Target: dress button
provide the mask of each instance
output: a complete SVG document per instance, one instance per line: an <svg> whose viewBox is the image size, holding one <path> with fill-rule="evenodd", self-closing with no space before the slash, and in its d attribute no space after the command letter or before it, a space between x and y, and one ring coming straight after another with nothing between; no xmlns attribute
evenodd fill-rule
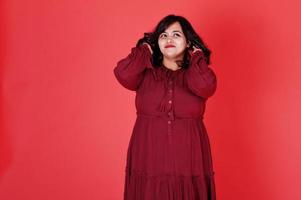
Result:
<svg viewBox="0 0 301 200"><path fill-rule="evenodd" d="M169 92L172 93L172 89L169 89Z"/></svg>
<svg viewBox="0 0 301 200"><path fill-rule="evenodd" d="M169 84L172 84L172 81L170 79Z"/></svg>
<svg viewBox="0 0 301 200"><path fill-rule="evenodd" d="M171 121L169 119L168 124L171 124Z"/></svg>
<svg viewBox="0 0 301 200"><path fill-rule="evenodd" d="M170 104L173 102L170 100L167 102Z"/></svg>
<svg viewBox="0 0 301 200"><path fill-rule="evenodd" d="M171 115L171 112L168 112L168 115Z"/></svg>

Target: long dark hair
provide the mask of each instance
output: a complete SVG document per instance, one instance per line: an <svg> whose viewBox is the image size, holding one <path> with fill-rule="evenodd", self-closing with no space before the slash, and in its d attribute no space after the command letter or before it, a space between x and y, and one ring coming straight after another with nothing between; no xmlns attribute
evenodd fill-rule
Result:
<svg viewBox="0 0 301 200"><path fill-rule="evenodd" d="M187 43L190 43L190 46L187 48L185 50L183 62L181 64L177 63L177 64L182 66L179 67L188 68L190 62L190 56L188 50L193 50L193 46L194 46L201 49L204 53L205 58L206 62L208 65L211 63L210 58L211 51L207 48L205 44L199 35L196 33L191 24L187 19L182 16L174 15L175 14L171 14L166 16L165 16L157 25L153 31L154 32L148 32L144 33L144 37L143 37L137 41L136 45L137 47L143 43L143 42L147 42L151 47L153 52L152 56L153 64L156 66L161 66L162 64L163 59L163 55L160 50L158 43L158 39L161 33L165 31L170 25L176 22L180 24L187 41Z"/></svg>

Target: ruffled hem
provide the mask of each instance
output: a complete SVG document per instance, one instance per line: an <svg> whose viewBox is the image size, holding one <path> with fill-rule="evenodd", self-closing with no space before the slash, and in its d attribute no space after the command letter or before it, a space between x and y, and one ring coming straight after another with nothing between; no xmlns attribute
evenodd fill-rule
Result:
<svg viewBox="0 0 301 200"><path fill-rule="evenodd" d="M215 192L214 179L213 175L205 177L202 175L194 175L190 176L178 175L167 174L163 175L147 175L146 173L134 171L126 171L125 183L124 192L124 200L215 200Z"/></svg>

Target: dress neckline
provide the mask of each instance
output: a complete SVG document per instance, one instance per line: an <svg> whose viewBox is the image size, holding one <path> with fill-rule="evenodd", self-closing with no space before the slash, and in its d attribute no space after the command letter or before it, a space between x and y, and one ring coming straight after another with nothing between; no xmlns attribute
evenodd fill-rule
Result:
<svg viewBox="0 0 301 200"><path fill-rule="evenodd" d="M164 71L172 73L175 73L180 71L183 70L183 67L179 68L175 70L170 69L166 67L166 66L162 64L161 66L164 70Z"/></svg>

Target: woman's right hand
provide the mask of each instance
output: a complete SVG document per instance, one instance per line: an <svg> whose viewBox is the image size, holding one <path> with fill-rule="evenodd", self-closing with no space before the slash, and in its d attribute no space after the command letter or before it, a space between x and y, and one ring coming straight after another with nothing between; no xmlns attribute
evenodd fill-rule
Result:
<svg viewBox="0 0 301 200"><path fill-rule="evenodd" d="M151 47L148 43L144 42L142 45L146 44L148 47L151 53L152 55L153 53L152 48Z"/></svg>

